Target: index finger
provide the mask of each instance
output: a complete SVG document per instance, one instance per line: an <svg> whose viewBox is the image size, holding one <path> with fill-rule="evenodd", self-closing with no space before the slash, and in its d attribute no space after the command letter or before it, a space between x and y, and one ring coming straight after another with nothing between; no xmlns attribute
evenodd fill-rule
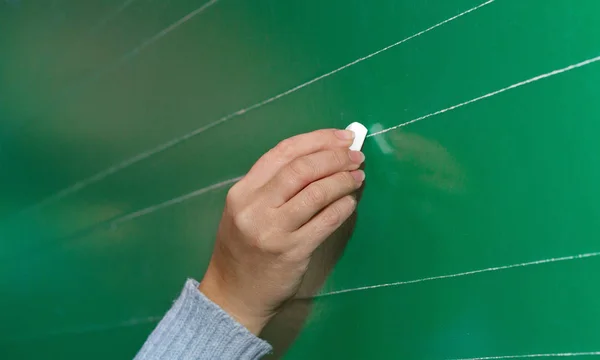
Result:
<svg viewBox="0 0 600 360"><path fill-rule="evenodd" d="M240 183L254 189L261 187L274 177L277 172L294 159L327 149L342 147L348 147L352 144L354 137L353 131L334 129L323 129L299 135L283 140L276 146L261 157L254 165Z"/></svg>

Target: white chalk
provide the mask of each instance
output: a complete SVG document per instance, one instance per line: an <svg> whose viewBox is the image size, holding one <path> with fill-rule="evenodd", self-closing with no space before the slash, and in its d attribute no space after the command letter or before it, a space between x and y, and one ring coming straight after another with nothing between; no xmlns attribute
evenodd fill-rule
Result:
<svg viewBox="0 0 600 360"><path fill-rule="evenodd" d="M350 131L354 132L355 136L354 140L349 150L360 151L362 147L368 131L365 126L357 122L354 122L346 127L346 130L350 130Z"/></svg>

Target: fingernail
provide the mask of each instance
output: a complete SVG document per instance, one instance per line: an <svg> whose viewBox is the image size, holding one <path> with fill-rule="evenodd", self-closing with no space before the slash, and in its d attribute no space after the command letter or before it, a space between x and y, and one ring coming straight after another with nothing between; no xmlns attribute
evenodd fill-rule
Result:
<svg viewBox="0 0 600 360"><path fill-rule="evenodd" d="M354 170L356 171L352 171L351 174L357 183L359 183L359 184L363 182L365 178L365 174L364 171L360 170Z"/></svg>
<svg viewBox="0 0 600 360"><path fill-rule="evenodd" d="M365 157L363 153L359 151L349 151L349 156L352 162L360 164L365 161Z"/></svg>
<svg viewBox="0 0 600 360"><path fill-rule="evenodd" d="M354 132L347 130L336 130L335 132L335 136L343 140L349 140L354 139L355 135Z"/></svg>

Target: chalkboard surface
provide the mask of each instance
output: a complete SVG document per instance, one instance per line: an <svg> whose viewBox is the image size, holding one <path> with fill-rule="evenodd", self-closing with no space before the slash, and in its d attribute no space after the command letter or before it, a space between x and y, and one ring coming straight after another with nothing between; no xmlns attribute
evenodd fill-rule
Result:
<svg viewBox="0 0 600 360"><path fill-rule="evenodd" d="M407 0L349 1L136 0L46 1L3 0L0 5L0 355L4 359L131 359L182 287L186 277L200 278L208 262L226 191L267 150L286 137L323 127L341 127L358 120L371 130L365 144L367 181L356 217L316 254L303 291L263 333L275 346L275 356L290 359L445 359L591 356L600 354L600 65L600 3L596 0Z"/></svg>

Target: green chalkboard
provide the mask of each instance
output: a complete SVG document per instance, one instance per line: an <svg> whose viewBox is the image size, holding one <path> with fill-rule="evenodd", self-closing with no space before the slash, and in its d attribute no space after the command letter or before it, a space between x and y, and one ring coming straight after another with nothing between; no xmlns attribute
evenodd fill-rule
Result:
<svg viewBox="0 0 600 360"><path fill-rule="evenodd" d="M266 329L263 336L275 345L275 356L290 359L447 359L579 356L600 354L600 77L600 3L596 0L375 0L254 0L68 0L46 1L0 0L0 357L4 359L131 359L189 277L200 278L208 262L226 191L266 151L284 138L321 127L344 127L355 120L367 125L371 134L365 143L367 181L356 217L317 252L301 293Z"/></svg>

